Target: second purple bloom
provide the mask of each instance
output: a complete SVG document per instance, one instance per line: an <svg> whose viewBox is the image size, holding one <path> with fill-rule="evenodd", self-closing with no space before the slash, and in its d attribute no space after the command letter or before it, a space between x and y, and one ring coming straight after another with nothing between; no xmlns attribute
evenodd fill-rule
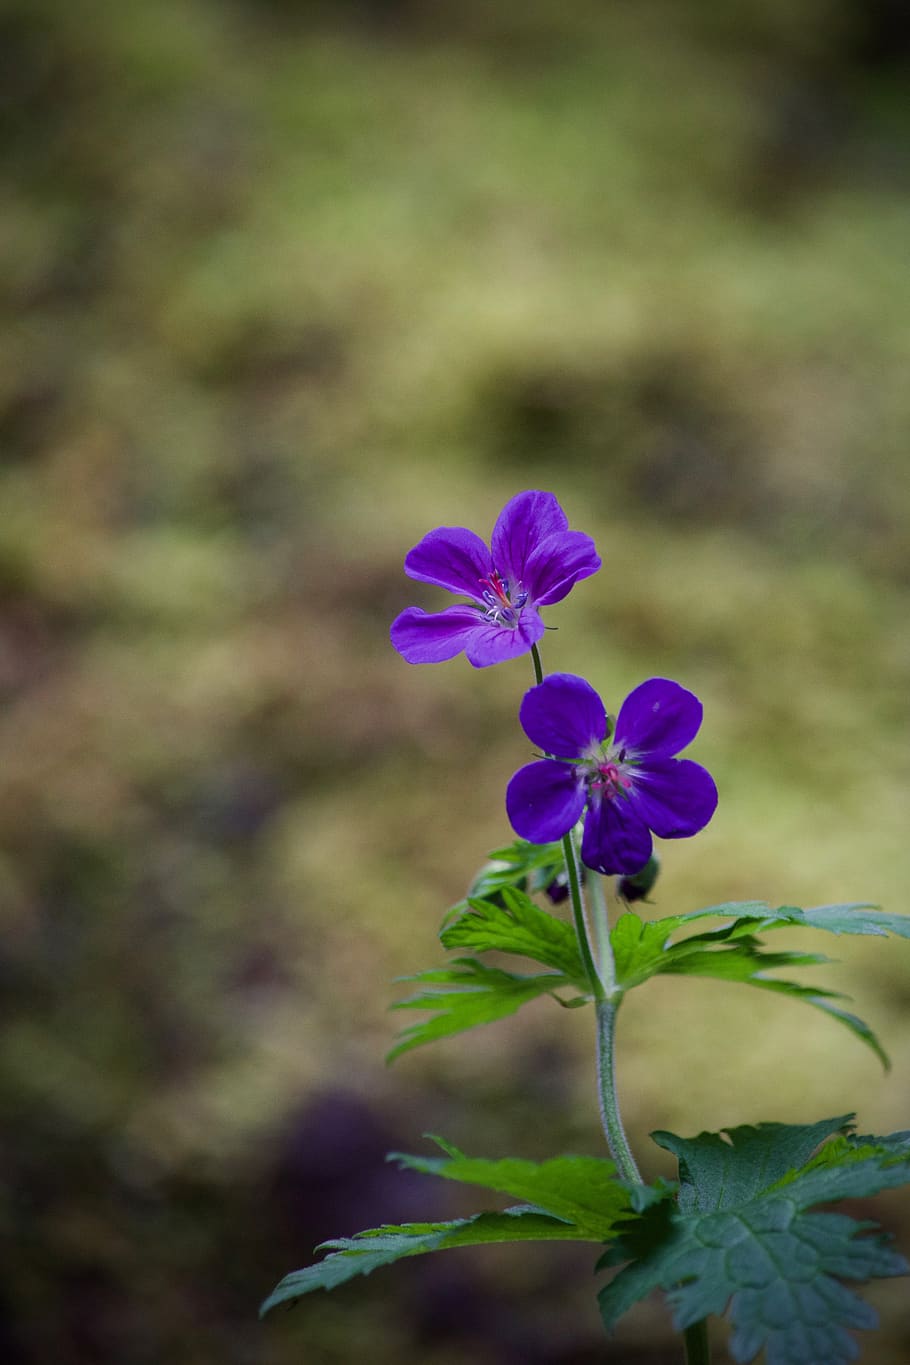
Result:
<svg viewBox="0 0 910 1365"><path fill-rule="evenodd" d="M391 644L411 664L434 663L451 659L463 650L473 667L486 667L529 652L546 629L537 609L563 601L575 584L596 572L602 564L590 536L569 530L567 516L553 494L531 489L513 497L501 512L494 526L490 548L472 531L459 527L440 527L428 533L407 555L404 569L411 578L439 586L470 600L434 613L410 606L397 617L391 627Z"/></svg>
<svg viewBox="0 0 910 1365"><path fill-rule="evenodd" d="M691 837L711 820L717 804L717 790L709 772L693 761L674 757L696 736L703 715L699 698L670 679L655 678L642 683L623 702L610 743L609 723L603 701L585 679L569 674L554 674L526 693L519 712L524 733L549 756L519 769L508 785L506 803L510 820L518 835L538 845L563 837L586 811L581 853L585 865L604 874L633 874L642 868L652 853L652 832L661 838Z"/></svg>

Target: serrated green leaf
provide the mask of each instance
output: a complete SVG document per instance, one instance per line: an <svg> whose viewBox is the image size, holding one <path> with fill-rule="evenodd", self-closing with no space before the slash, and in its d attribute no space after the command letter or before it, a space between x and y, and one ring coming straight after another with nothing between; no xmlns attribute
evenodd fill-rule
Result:
<svg viewBox="0 0 910 1365"><path fill-rule="evenodd" d="M910 937L910 916L885 912L874 906L860 904L827 905L804 910L794 907L782 907L774 912L775 923L772 927L796 925L820 929L836 934Z"/></svg>
<svg viewBox="0 0 910 1365"><path fill-rule="evenodd" d="M573 988L573 983L560 973L551 973L534 976L519 975L488 966L472 958L457 959L450 967L425 972L403 979L424 985L451 989L431 989L394 1004L393 1009L419 1009L433 1012L431 1017L402 1031L397 1044L388 1054L387 1061L391 1061L410 1049L509 1016L528 1001L564 988Z"/></svg>
<svg viewBox="0 0 910 1365"><path fill-rule="evenodd" d="M439 1158L414 1156L395 1153L391 1156L406 1168L465 1183L474 1184L524 1200L574 1225L581 1235L601 1242L615 1235L618 1221L630 1214L632 1204L628 1184L617 1179L614 1162L606 1159L580 1156L564 1156L539 1163L513 1158L497 1160L471 1158L461 1154Z"/></svg>
<svg viewBox="0 0 910 1365"><path fill-rule="evenodd" d="M631 913L621 917L611 933L617 970L617 982L624 991L658 974L693 975L740 982L805 1002L839 1022L872 1049L887 1070L891 1062L872 1029L860 1017L832 1002L845 997L840 993L816 986L807 986L769 975L771 971L820 965L830 960L821 954L789 951L773 952L765 948L755 934L756 927L771 929L813 921L813 927L830 927L836 932L847 932L842 925L849 924L854 932L880 933L884 928L869 929L869 917L861 913L851 920L850 915L865 908L860 906L823 907L818 911L772 911L761 902L745 905L732 904L644 923ZM685 924L726 911L733 912L738 916L720 928L688 936L673 943L672 934ZM890 921L903 919L899 916L885 916Z"/></svg>
<svg viewBox="0 0 910 1365"><path fill-rule="evenodd" d="M283 1303L289 1303L317 1289L331 1290L351 1279L407 1257L464 1246L514 1241L545 1240L591 1240L568 1222L535 1209L517 1208L495 1213L482 1213L469 1218L440 1223L419 1223L383 1227L366 1231L353 1238L335 1240L322 1244L332 1252L323 1260L286 1276L262 1304L260 1317Z"/></svg>
<svg viewBox="0 0 910 1365"><path fill-rule="evenodd" d="M515 888L533 893L544 890L558 878L565 868L561 842L538 845L520 839L505 847L492 851L488 855L489 861L474 880L470 888L469 897L495 898L506 888Z"/></svg>
<svg viewBox="0 0 910 1365"><path fill-rule="evenodd" d="M910 1155L910 1130L902 1130L886 1136L860 1135L850 1135L848 1141L856 1148L873 1147L887 1155L893 1155L897 1156Z"/></svg>
<svg viewBox="0 0 910 1365"><path fill-rule="evenodd" d="M512 1158L493 1160L469 1157L441 1138L433 1139L447 1154L440 1158L390 1154L403 1167L475 1185L530 1201L501 1212L484 1212L469 1218L447 1222L388 1225L365 1231L352 1238L335 1239L321 1245L331 1253L322 1261L286 1276L262 1305L261 1314L320 1288L330 1290L353 1278L406 1257L464 1246L513 1241L570 1240L603 1243L643 1211L673 1199L676 1185L660 1179L654 1186L640 1186L616 1179L614 1164L607 1159L569 1156L538 1163Z"/></svg>
<svg viewBox="0 0 910 1365"><path fill-rule="evenodd" d="M849 1138L843 1139L842 1157L819 1165L810 1152L820 1139L843 1128L845 1116L802 1127L768 1124L685 1140L663 1132L654 1137L680 1158L682 1185L678 1210L662 1204L648 1211L619 1238L601 1264L632 1260L599 1295L604 1321L609 1331L630 1306L658 1287L665 1289L679 1331L728 1307L732 1324L731 1351L736 1362L749 1362L764 1348L768 1365L845 1365L857 1352L848 1329L875 1326L876 1313L839 1281L906 1274L908 1264L888 1247L884 1238L865 1235L872 1226L838 1214L808 1212L817 1204L849 1197L863 1197L910 1182L910 1157L893 1153L902 1149L905 1133L881 1140L886 1152L857 1159ZM808 1161L807 1167L782 1171L781 1164Z"/></svg>
<svg viewBox="0 0 910 1365"><path fill-rule="evenodd" d="M620 916L611 932L610 937L614 958L617 985L625 990L642 983L659 971L674 924L664 920L648 922L641 920L634 912L628 912Z"/></svg>
<svg viewBox="0 0 910 1365"><path fill-rule="evenodd" d="M468 948L477 952L494 950L520 955L556 969L583 991L587 991L587 982L574 928L567 922L541 909L525 894L512 888L504 888L498 903L485 899L472 898L461 904L459 917L444 929L440 936L445 948Z"/></svg>
<svg viewBox="0 0 910 1365"><path fill-rule="evenodd" d="M819 929L836 934L910 937L910 915L889 913L867 903L851 903L827 905L808 909L786 906L774 908L763 902L730 902L660 921L675 928L705 917L729 917L737 921L758 922L762 931L773 928L788 927L806 927Z"/></svg>
<svg viewBox="0 0 910 1365"><path fill-rule="evenodd" d="M828 961L823 955L788 952L776 953L764 950L757 940L746 939L717 949L689 949L687 942L677 946L687 951L676 954L672 946L658 970L665 974L686 974L740 982L798 1000L820 1010L847 1028L861 1041L872 1049L886 1070L891 1066L888 1056L874 1032L862 1018L832 1002L846 998L842 993L815 986L808 986L765 975L769 970L814 965Z"/></svg>
<svg viewBox="0 0 910 1365"><path fill-rule="evenodd" d="M684 1139L662 1129L651 1134L654 1141L677 1158L680 1174L679 1207L685 1213L722 1210L747 1201L771 1186L792 1170L802 1168L824 1141L833 1135L846 1133L854 1115L846 1114L807 1125L788 1125L777 1123L742 1125L716 1133L704 1132L691 1139Z"/></svg>

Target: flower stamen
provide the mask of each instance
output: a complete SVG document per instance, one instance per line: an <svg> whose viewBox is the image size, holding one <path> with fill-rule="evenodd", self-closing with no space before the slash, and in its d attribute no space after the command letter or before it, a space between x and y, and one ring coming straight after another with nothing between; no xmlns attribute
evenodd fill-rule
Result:
<svg viewBox="0 0 910 1365"><path fill-rule="evenodd" d="M598 794L601 799L605 798L611 800L618 796L625 796L632 787L632 779L624 773L618 763L607 760L598 763L589 771L587 780L589 792Z"/></svg>
<svg viewBox="0 0 910 1365"><path fill-rule="evenodd" d="M521 611L528 599L528 593L518 584L513 602L509 580L501 577L498 571L494 569L488 577L478 579L483 586L482 597L487 609L482 613L485 620L513 629L517 626Z"/></svg>

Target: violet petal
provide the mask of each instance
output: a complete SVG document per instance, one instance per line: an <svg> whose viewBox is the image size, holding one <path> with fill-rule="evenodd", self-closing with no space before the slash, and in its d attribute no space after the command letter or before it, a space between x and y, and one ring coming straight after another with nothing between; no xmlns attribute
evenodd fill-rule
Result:
<svg viewBox="0 0 910 1365"><path fill-rule="evenodd" d="M465 653L470 663L476 667L485 667L517 657L528 652L544 633L545 627L537 612L526 607L522 612L517 627L511 628L478 618L470 639L465 644Z"/></svg>
<svg viewBox="0 0 910 1365"><path fill-rule="evenodd" d="M518 494L507 503L498 517L491 538L492 559L501 575L513 584L517 581L524 581L526 563L541 540L555 533L567 530L568 520L553 493L530 490Z"/></svg>
<svg viewBox="0 0 910 1365"><path fill-rule="evenodd" d="M710 820L717 806L718 796L713 778L701 765L687 759L663 759L648 763L634 772L631 799L641 817L660 838L688 837L700 831Z"/></svg>
<svg viewBox="0 0 910 1365"><path fill-rule="evenodd" d="M546 843L561 837L575 825L585 805L585 789L572 766L551 760L544 760L524 766L509 781L506 796L506 807L512 826L520 836L534 843Z"/></svg>
<svg viewBox="0 0 910 1365"><path fill-rule="evenodd" d="M675 755L693 739L701 724L703 710L701 702L694 694L672 680L653 677L635 688L623 703L616 721L615 742L636 754L663 757Z"/></svg>
<svg viewBox="0 0 910 1365"><path fill-rule="evenodd" d="M597 807L589 807L585 819L581 856L585 865L605 875L633 874L639 871L651 856L652 842L650 830L636 812L631 801L623 798L603 799Z"/></svg>
<svg viewBox="0 0 910 1365"><path fill-rule="evenodd" d="M593 744L599 745L606 736L607 724L605 708L599 696L585 679L572 674L552 674L541 683L527 692L521 703L519 717L522 726L529 739L546 753L565 758L578 757Z"/></svg>
<svg viewBox="0 0 910 1365"><path fill-rule="evenodd" d="M526 561L522 583L532 600L541 606L559 602L568 595L575 583L597 572L601 565L593 540L583 532L565 531L548 536L533 550Z"/></svg>
<svg viewBox="0 0 910 1365"><path fill-rule="evenodd" d="M440 586L458 594L464 594L479 602L483 601L483 580L489 578L493 570L493 561L485 544L473 531L458 527L439 527L428 533L406 556L404 565L406 573L413 579Z"/></svg>
<svg viewBox="0 0 910 1365"><path fill-rule="evenodd" d="M481 622L478 611L468 606L454 606L438 613L428 613L417 607L406 608L392 623L390 636L393 647L411 664L442 662L452 658L462 651Z"/></svg>

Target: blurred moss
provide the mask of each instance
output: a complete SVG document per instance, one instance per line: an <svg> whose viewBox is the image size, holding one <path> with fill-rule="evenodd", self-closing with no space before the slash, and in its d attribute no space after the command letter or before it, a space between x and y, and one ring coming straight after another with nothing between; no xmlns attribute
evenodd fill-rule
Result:
<svg viewBox="0 0 910 1365"><path fill-rule="evenodd" d="M603 1355L594 1306L576 1262L460 1258L363 1289L354 1309L330 1298L260 1329L255 1302L322 1237L355 1230L358 1199L373 1217L446 1215L440 1192L390 1185L381 1154L431 1128L476 1151L601 1150L589 1074L589 1020L546 1007L384 1071L395 977L438 960L438 920L506 829L503 778L528 756L514 710L531 670L410 669L387 647L388 622L405 604L439 599L401 574L403 554L432 524L466 524L486 535L503 501L522 486L550 487L603 551L604 571L560 607L547 665L591 675L612 704L647 673L677 675L706 700L698 756L719 776L721 808L700 839L666 847L659 913L736 896L803 903L868 897L900 911L908 876L908 353L907 25L887 3L607 4L432 4L424 0L8 1L0 18L0 453L0 958L5 1257L0 1348L23 1362L348 1360L366 1345L377 1360L577 1365ZM850 992L894 1053L894 1076L884 1084L853 1041L790 1005L745 999L722 983L654 983L629 1001L622 1034L624 1103L635 1134L860 1109L863 1127L906 1128L908 991L901 952L853 942L825 981ZM651 1315L630 1324L623 1358L661 1359L666 1326ZM864 1347L870 1365L902 1359L908 1326L890 1304L891 1335Z"/></svg>

